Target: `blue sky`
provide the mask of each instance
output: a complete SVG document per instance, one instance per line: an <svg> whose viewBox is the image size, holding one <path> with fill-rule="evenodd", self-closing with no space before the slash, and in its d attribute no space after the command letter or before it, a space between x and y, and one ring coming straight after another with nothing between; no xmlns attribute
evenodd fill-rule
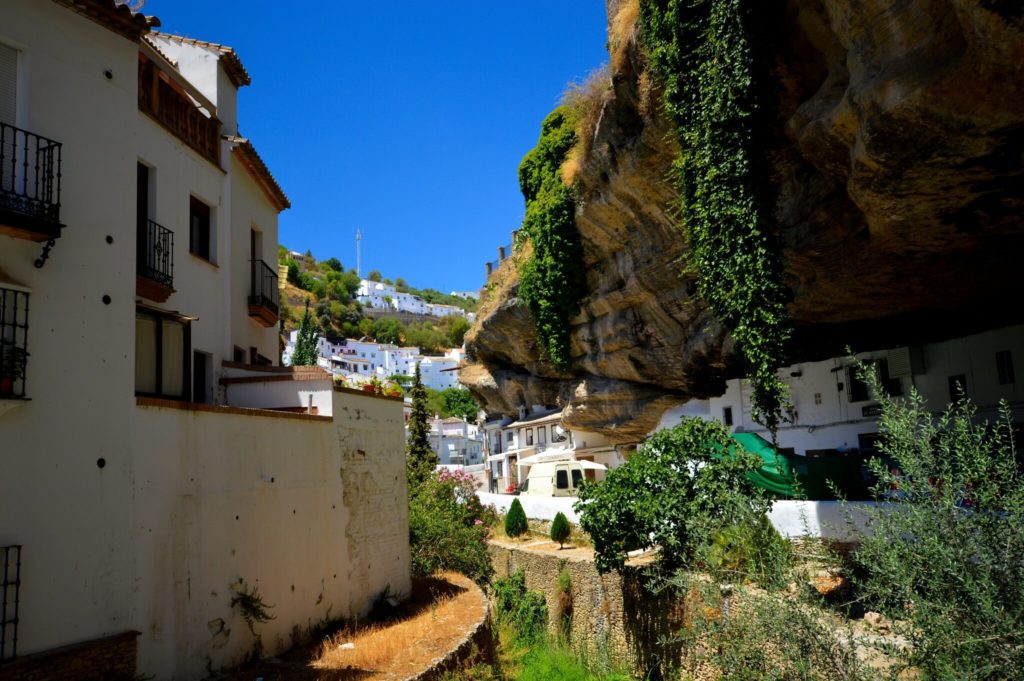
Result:
<svg viewBox="0 0 1024 681"><path fill-rule="evenodd" d="M241 132L253 142L294 204L280 216L280 240L294 250L311 249L318 258L339 257L346 267L355 267L354 231L362 229L362 273L378 268L387 277L403 276L414 286L467 291L483 285L485 261L495 259L497 246L507 243L522 217L523 202L515 175L520 159L536 143L542 118L555 106L567 82L581 79L607 59L604 0L438 0L434 2L355 2L344 0L310 3L269 0L148 0L143 11L160 17L165 31L234 46L253 79L252 86L241 89L239 107Z"/></svg>

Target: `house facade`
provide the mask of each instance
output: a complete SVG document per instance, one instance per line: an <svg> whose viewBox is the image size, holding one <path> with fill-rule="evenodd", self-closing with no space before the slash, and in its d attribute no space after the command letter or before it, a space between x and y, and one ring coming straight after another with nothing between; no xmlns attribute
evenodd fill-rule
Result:
<svg viewBox="0 0 1024 681"><path fill-rule="evenodd" d="M913 388L925 399L930 410L940 412L963 391L978 408L978 417L991 421L998 417L1000 400L1009 405L1014 423L1024 423L1024 387L1020 375L1024 360L1024 325L1015 325L946 340L858 353L855 358L877 369L885 392L894 397L907 396ZM777 436L779 448L792 448L797 454L815 456L851 452L873 454L878 434L879 405L859 376L854 361L848 357L838 357L821 361L800 363L783 368L779 373L788 387L793 408L791 419L780 424ZM692 401L663 415L661 427L673 426L684 413L719 420L733 432L755 432L767 437L767 431L751 416L751 391L749 381L734 379L727 382L725 393L719 397Z"/></svg>
<svg viewBox="0 0 1024 681"><path fill-rule="evenodd" d="M530 467L538 463L563 460L590 461L603 465L610 469L620 466L626 459L604 436L597 433L567 430L561 425L562 409L536 405L529 409L524 407L517 418L499 416L489 417L482 425L488 492L502 493L519 487L528 476ZM601 471L587 470L587 479L601 479L604 475Z"/></svg>
<svg viewBox="0 0 1024 681"><path fill-rule="evenodd" d="M382 309L391 309L401 312L439 317L452 316L458 316L467 317L466 312L458 306L430 303L418 296L405 292L398 291L395 285L387 283L363 279L357 292L356 300L361 304L368 307ZM471 314L467 316L472 321L476 316Z"/></svg>
<svg viewBox="0 0 1024 681"><path fill-rule="evenodd" d="M250 80L236 52L221 45L158 32L155 22L111 0L9 0L0 5L0 511L0 678L75 678L75 655L94 662L76 673L146 675L159 679L193 679L244 660L258 646L273 654L321 620L364 614L386 586L398 594L410 588L401 402L332 389L329 373L281 368L278 357L277 217L289 201L251 143L238 135L237 91ZM250 633L232 597L255 586L276 617Z"/></svg>

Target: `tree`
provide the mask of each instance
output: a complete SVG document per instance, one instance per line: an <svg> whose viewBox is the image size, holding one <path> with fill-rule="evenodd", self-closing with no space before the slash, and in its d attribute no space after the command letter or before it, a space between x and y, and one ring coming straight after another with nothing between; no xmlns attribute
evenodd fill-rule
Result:
<svg viewBox="0 0 1024 681"><path fill-rule="evenodd" d="M376 282L380 282L382 279L382 273L378 270L372 270L367 276L368 280Z"/></svg>
<svg viewBox="0 0 1024 681"><path fill-rule="evenodd" d="M569 523L566 517L562 512L558 512L555 517L551 525L550 536L552 540L560 543L560 549L564 547L564 543L569 537L571 532Z"/></svg>
<svg viewBox="0 0 1024 681"><path fill-rule="evenodd" d="M292 356L292 366L315 366L317 362L317 339L319 330L309 309L309 302L307 298L304 313L298 332L295 350Z"/></svg>
<svg viewBox="0 0 1024 681"><path fill-rule="evenodd" d="M505 519L505 531L508 536L514 538L524 534L528 531L528 524L525 512L518 498L513 500Z"/></svg>
<svg viewBox="0 0 1024 681"><path fill-rule="evenodd" d="M427 393L422 383L418 364L414 374L412 390L410 392L412 399L412 408L408 428L408 434L406 451L407 455L407 471L410 489L420 485L429 478L439 463L439 459L430 444L427 405Z"/></svg>
<svg viewBox="0 0 1024 681"><path fill-rule="evenodd" d="M443 401L443 407L441 413L443 417L453 416L464 418L468 421L475 422L480 408L478 404L470 392L465 389L450 387L441 391L441 397Z"/></svg>
<svg viewBox="0 0 1024 681"><path fill-rule="evenodd" d="M595 565L600 572L621 569L630 550L660 547L659 563L669 569L689 564L719 531L765 514L770 505L763 492L749 481L745 474L762 466L761 459L738 446L720 422L687 417L675 427L655 432L624 465L609 472L603 482L583 485L575 509L580 515L580 527L592 537L595 550Z"/></svg>
<svg viewBox="0 0 1024 681"><path fill-rule="evenodd" d="M453 315L444 319L452 319L453 321L449 323L447 331L447 338L451 347L455 348L463 346L465 333L469 330L470 326L469 322L463 317Z"/></svg>
<svg viewBox="0 0 1024 681"><path fill-rule="evenodd" d="M336 272L343 272L343 266L339 259L335 257L331 257L326 260L322 263L332 270Z"/></svg>
<svg viewBox="0 0 1024 681"><path fill-rule="evenodd" d="M374 324L373 333L376 340L381 343L386 343L399 344L404 334L404 328L400 321L392 317L385 317L377 320Z"/></svg>
<svg viewBox="0 0 1024 681"><path fill-rule="evenodd" d="M408 291L408 284L406 280L400 276L395 279L395 285L397 290L403 292Z"/></svg>

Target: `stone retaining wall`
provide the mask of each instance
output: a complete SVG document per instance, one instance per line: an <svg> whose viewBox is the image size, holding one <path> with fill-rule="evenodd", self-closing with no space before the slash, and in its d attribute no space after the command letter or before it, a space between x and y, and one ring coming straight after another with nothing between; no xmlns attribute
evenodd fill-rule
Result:
<svg viewBox="0 0 1024 681"><path fill-rule="evenodd" d="M637 674L647 678L659 678L663 669L679 659L679 647L660 643L679 630L683 622L684 606L669 599L656 597L645 587L642 568L628 566L620 573L599 574L591 560L562 558L548 553L491 544L490 549L497 577L504 577L520 569L524 571L527 589L544 593L549 610L549 628L554 634L560 627L560 610L557 586L559 573L567 570L571 580L572 615L569 636L574 649L585 651L588 656L607 656L616 660L625 660Z"/></svg>
<svg viewBox="0 0 1024 681"><path fill-rule="evenodd" d="M478 586L474 585L484 605L483 614L458 645L445 655L437 660L426 670L409 677L404 681L435 681L448 672L482 663L488 663L494 660L494 639L490 613L490 603Z"/></svg>

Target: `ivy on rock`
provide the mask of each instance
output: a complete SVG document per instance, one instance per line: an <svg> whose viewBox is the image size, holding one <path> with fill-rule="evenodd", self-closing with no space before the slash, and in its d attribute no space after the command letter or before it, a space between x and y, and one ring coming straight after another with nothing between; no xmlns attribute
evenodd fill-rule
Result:
<svg viewBox="0 0 1024 681"><path fill-rule="evenodd" d="M576 125L578 114L568 107L563 106L556 109L544 119L538 145L525 156L519 168L520 187L526 201L526 211L521 230L522 238L529 238L533 248L533 255L521 263L519 293L534 318L537 335L543 354L558 371L566 371L571 364L569 319L579 311L579 302L586 291L582 247L575 221L576 201L573 189L564 185L560 168L577 142Z"/></svg>
<svg viewBox="0 0 1024 681"><path fill-rule="evenodd" d="M752 0L640 0L640 37L662 91L664 108L674 125L681 151L673 170L680 195L680 211L689 244L689 267L696 276L698 292L730 332L752 378L755 417L774 433L788 399L786 388L776 372L783 362L785 345L791 333L786 308L790 293L782 281L783 265L771 197L766 190L765 143L760 134L764 117L752 32L757 24Z"/></svg>

